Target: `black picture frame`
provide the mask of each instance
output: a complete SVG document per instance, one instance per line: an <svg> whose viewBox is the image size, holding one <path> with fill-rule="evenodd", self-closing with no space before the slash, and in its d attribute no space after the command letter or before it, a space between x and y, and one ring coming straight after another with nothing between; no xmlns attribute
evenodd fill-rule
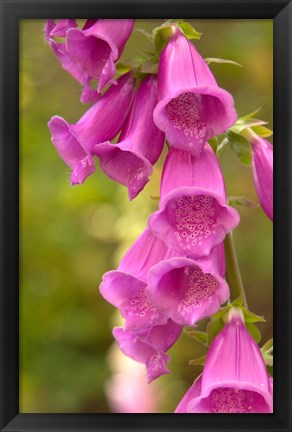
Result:
<svg viewBox="0 0 292 432"><path fill-rule="evenodd" d="M291 83L292 71L292 2L285 0L199 0L181 1L89 0L85 1L63 0L57 1L0 0L1 14L1 158L1 315L1 431L124 431L128 430L143 431L213 431L218 430L247 431L292 431L292 317L291 267L292 163L292 87ZM19 19L50 18L88 18L98 16L106 18L174 18L180 16L186 18L231 19L274 19L274 143L275 147L274 158L275 167L274 192L274 348L275 361L274 372L274 414L229 415L225 416L220 415L122 414L19 414L19 258L19 172L18 125L19 107L18 100Z"/></svg>

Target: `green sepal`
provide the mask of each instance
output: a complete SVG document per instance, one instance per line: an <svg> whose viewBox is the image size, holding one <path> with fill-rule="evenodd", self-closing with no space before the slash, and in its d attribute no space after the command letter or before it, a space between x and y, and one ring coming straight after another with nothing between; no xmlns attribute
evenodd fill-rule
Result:
<svg viewBox="0 0 292 432"><path fill-rule="evenodd" d="M179 27L187 39L200 39L202 33L198 32L195 28L188 23L181 19L176 20L169 20L160 26L153 29L152 36L154 43L156 53L159 55L163 49L167 44L169 40L174 34L173 27Z"/></svg>
<svg viewBox="0 0 292 432"><path fill-rule="evenodd" d="M130 71L132 67L130 67L132 66L124 63L119 63L116 65L116 69L119 75L123 75Z"/></svg>
<svg viewBox="0 0 292 432"><path fill-rule="evenodd" d="M268 373L273 377L273 366L267 366Z"/></svg>
<svg viewBox="0 0 292 432"><path fill-rule="evenodd" d="M269 137L273 135L273 131L268 128L261 125L258 125L250 128L259 136L265 138Z"/></svg>
<svg viewBox="0 0 292 432"><path fill-rule="evenodd" d="M216 58L205 58L204 60L208 65L212 63L225 64L230 64L235 65L241 67L242 67L242 65L235 61L231 60Z"/></svg>
<svg viewBox="0 0 292 432"><path fill-rule="evenodd" d="M268 123L267 122L257 119L253 118L241 119L242 118L238 119L236 123L232 126L231 130L236 133L240 134L244 129L251 128L258 126L266 125Z"/></svg>
<svg viewBox="0 0 292 432"><path fill-rule="evenodd" d="M272 338L266 342L261 349L261 350L265 363L268 367L272 367L273 365L273 338Z"/></svg>
<svg viewBox="0 0 292 432"><path fill-rule="evenodd" d="M217 154L217 151L219 142L217 137L214 137L210 139L209 138L208 142L216 154Z"/></svg>
<svg viewBox="0 0 292 432"><path fill-rule="evenodd" d="M264 121L256 118L254 116L259 112L261 108L258 108L258 109L251 113L246 115L239 118L236 122L230 129L232 131L239 134L246 129L249 128L258 135L265 138L270 136L274 133L270 129L262 125L267 125L267 122Z"/></svg>
<svg viewBox="0 0 292 432"><path fill-rule="evenodd" d="M258 328L255 324L249 323L245 323L246 327L251 336L253 337L257 344L258 343L259 343L261 339L261 334Z"/></svg>
<svg viewBox="0 0 292 432"><path fill-rule="evenodd" d="M202 365L204 366L206 361L207 356L205 355L200 357L189 361L189 365L195 366Z"/></svg>
<svg viewBox="0 0 292 432"><path fill-rule="evenodd" d="M264 352L272 352L273 350L273 338L270 339L262 346L261 351Z"/></svg>
<svg viewBox="0 0 292 432"><path fill-rule="evenodd" d="M202 34L203 33L198 32L192 25L182 20L178 20L178 25L188 40L198 40L201 38Z"/></svg>
<svg viewBox="0 0 292 432"><path fill-rule="evenodd" d="M245 323L251 323L251 324L259 322L265 322L265 321L264 317L257 315L247 309L244 306L242 307L241 308L244 315Z"/></svg>
<svg viewBox="0 0 292 432"><path fill-rule="evenodd" d="M223 328L225 324L224 325L223 316L224 313L221 313L223 314L219 317L214 319L212 318L209 322L206 329L207 335L207 345L210 346L210 345L215 338L220 332Z"/></svg>
<svg viewBox="0 0 292 432"><path fill-rule="evenodd" d="M254 111L244 116L241 116L240 118L241 120L250 118L254 118L254 117L261 109L261 107L258 108Z"/></svg>
<svg viewBox="0 0 292 432"><path fill-rule="evenodd" d="M242 298L240 297L222 308L216 313L211 317L206 329L207 337L207 345L209 346L213 340L223 328L225 324L228 317L228 312L233 308L240 308L243 314L245 325L247 329L252 336L256 340L257 344L261 338L260 332L255 323L260 322L265 322L264 318L248 310L243 304Z"/></svg>
<svg viewBox="0 0 292 432"><path fill-rule="evenodd" d="M228 139L227 138L226 136L219 144L217 150L217 156L219 157L221 154L223 150L229 143Z"/></svg>
<svg viewBox="0 0 292 432"><path fill-rule="evenodd" d="M184 329L184 332L187 336L192 338L204 345L206 346L207 344L207 333L205 332L194 330L192 330Z"/></svg>
<svg viewBox="0 0 292 432"><path fill-rule="evenodd" d="M167 23L153 29L153 37L155 49L157 55L160 55L163 49L167 44L170 39L173 35L173 31L172 26L173 28L174 24Z"/></svg>
<svg viewBox="0 0 292 432"><path fill-rule="evenodd" d="M255 208L259 207L259 204L252 201L245 197L239 196L229 196L228 199L228 204L233 207L238 205L243 206L249 207L251 208Z"/></svg>
<svg viewBox="0 0 292 432"><path fill-rule="evenodd" d="M251 148L249 142L243 137L240 134L233 132L230 128L227 133L227 137L230 144L231 148L235 155L243 165L248 166L250 166L252 158L251 153Z"/></svg>

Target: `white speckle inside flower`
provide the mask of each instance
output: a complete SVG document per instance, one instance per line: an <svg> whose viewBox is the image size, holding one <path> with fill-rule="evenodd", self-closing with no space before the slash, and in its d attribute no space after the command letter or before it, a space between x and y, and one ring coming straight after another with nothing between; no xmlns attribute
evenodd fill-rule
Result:
<svg viewBox="0 0 292 432"><path fill-rule="evenodd" d="M168 117L171 121L174 128L183 132L183 134L187 137L193 138L198 141L201 140L205 141L207 132L205 123L201 119L198 107L202 105L200 101L201 95L192 93L184 93L169 102L166 107L166 112ZM193 147L193 142L189 142L189 147Z"/></svg>
<svg viewBox="0 0 292 432"><path fill-rule="evenodd" d="M166 210L170 221L174 228L174 237L183 250L188 250L192 247L202 245L202 240L206 239L212 235L216 234L216 227L218 227L220 207L216 199L211 196L203 195L195 195L191 196L184 196L172 199L168 202Z"/></svg>

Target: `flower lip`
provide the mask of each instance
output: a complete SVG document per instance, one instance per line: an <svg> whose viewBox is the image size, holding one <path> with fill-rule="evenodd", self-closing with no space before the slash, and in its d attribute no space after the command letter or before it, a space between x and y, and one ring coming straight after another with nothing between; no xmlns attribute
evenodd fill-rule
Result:
<svg viewBox="0 0 292 432"><path fill-rule="evenodd" d="M149 300L163 311L163 309L166 317L181 325L195 325L196 322L218 311L219 306L229 298L229 289L225 280L220 276L209 269L210 264L202 260L199 262L187 257L174 257L163 261L152 267L149 272L148 279L149 284L146 288L146 294ZM195 276L196 272L199 275Z"/></svg>
<svg viewBox="0 0 292 432"><path fill-rule="evenodd" d="M90 28L83 30L79 28L70 28L67 32L67 49L68 47L68 41L70 45L71 41L72 43L76 43L76 40L81 39L88 39L92 38L94 39L101 40L107 44L112 52L113 58L115 60L117 59L119 54L117 46L112 42L110 38L106 37L106 35L98 34L95 35L90 33L86 34L87 31L92 31L92 29ZM72 37L72 42L71 40Z"/></svg>
<svg viewBox="0 0 292 432"><path fill-rule="evenodd" d="M120 310L121 314L126 319L125 330L136 331L144 330L154 325L162 325L167 323L168 319L161 313L159 309L148 300L145 294L145 289L147 285L142 279L130 273L117 270L107 272L103 275L103 279L99 289L101 294L107 301Z"/></svg>
<svg viewBox="0 0 292 432"><path fill-rule="evenodd" d="M240 382L232 380L227 380L216 384L208 386L208 388L200 394L200 396L192 400L189 404L189 412L192 412L192 407L198 404L205 399L206 399L211 395L212 391L221 388L231 388L237 390L249 391L254 392L262 396L264 400L267 405L269 412L272 413L273 411L273 404L272 397L269 391L265 390L264 387L260 387L250 382ZM203 387L202 385L201 391Z"/></svg>
<svg viewBox="0 0 292 432"><path fill-rule="evenodd" d="M71 132L70 126L64 118L57 116L53 116L48 124L51 134L51 140L57 151L66 164L72 169L72 173L70 181L71 185L82 184L88 176L95 171L95 164L91 155L81 146L79 142Z"/></svg>
<svg viewBox="0 0 292 432"><path fill-rule="evenodd" d="M208 255L213 247L221 242L227 233L238 225L240 217L237 211L231 207L227 205L224 197L215 193L210 189L192 186L183 186L169 192L161 200L160 209L151 215L148 220L148 224L151 231L158 237L164 240L168 247L170 247L178 251L182 251L182 246L178 244L181 242L177 239L174 228L166 213L168 204L171 200L183 197L206 195L214 198L219 206L220 213L224 212L224 218L221 213L221 217L212 236L210 234L208 241L202 241L194 246L188 245L187 250L183 249L184 253L195 257Z"/></svg>
<svg viewBox="0 0 292 432"><path fill-rule="evenodd" d="M93 154L99 157L100 163L103 170L110 178L128 187L129 200L134 199L149 181L148 177L152 174L153 168L150 162L141 154L133 149L129 150L126 146L126 141L116 144L112 144L108 141L97 145L94 147ZM137 172L133 173L133 164L136 164ZM126 167L127 159L130 163L128 168Z"/></svg>
<svg viewBox="0 0 292 432"><path fill-rule="evenodd" d="M161 130L165 132L169 139L171 145L178 148L186 149L198 157L204 145L205 141L223 132L234 124L237 118L236 112L234 108L233 98L227 91L216 86L207 86L189 87L184 87L177 90L170 96L162 99L156 106L153 113L153 118L155 123ZM201 117L198 117L197 121L205 120L206 134L199 147L193 143L192 147L186 148L186 144L178 142L181 141L176 137L170 137L169 134L178 133L178 129L175 128L167 113L167 107L171 102L176 100L181 95L190 93L208 97L211 102L218 105L217 109L212 108L212 115L211 117L205 114L206 120ZM182 131L178 134L185 140L197 143L198 140L186 138Z"/></svg>

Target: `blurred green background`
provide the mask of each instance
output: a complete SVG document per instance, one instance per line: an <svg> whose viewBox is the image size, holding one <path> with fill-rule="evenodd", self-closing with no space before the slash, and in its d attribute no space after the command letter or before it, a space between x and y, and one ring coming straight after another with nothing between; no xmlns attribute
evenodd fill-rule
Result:
<svg viewBox="0 0 292 432"><path fill-rule="evenodd" d="M99 295L98 288L103 273L116 267L122 255L145 227L148 215L158 206L149 196L159 195L159 186L163 157L159 161L150 182L134 202L128 202L126 189L106 177L99 169L81 186L69 187L70 171L58 155L51 143L47 122L56 113L73 124L89 108L79 102L81 87L61 66L45 42L43 34L44 20L22 20L20 26L20 213L21 228L20 351L20 413L109 412L119 410L116 399L125 399L129 383L142 383L136 393L151 400L150 406L141 401L141 409L157 412L173 412L183 394L201 371L202 367L188 365L189 360L205 354L205 348L184 334L169 352L173 361L168 365L172 373L145 387L143 366L134 374L134 366L113 346L112 327L121 324L119 314ZM272 20L188 20L203 35L196 45L203 57L230 59L240 63L242 68L228 64L210 64L211 68L220 86L232 93L239 117L261 107L259 117L267 121L272 129ZM251 310L266 317L266 323L261 324L262 343L272 336L272 225L261 209L240 207L241 222L234 234L239 262ZM222 153L221 160L229 195L241 195L257 201L250 170L239 163L228 148ZM122 57L122 61L134 55L136 51L151 50L150 42L138 31L134 31ZM137 20L135 27L151 31L162 20Z"/></svg>

